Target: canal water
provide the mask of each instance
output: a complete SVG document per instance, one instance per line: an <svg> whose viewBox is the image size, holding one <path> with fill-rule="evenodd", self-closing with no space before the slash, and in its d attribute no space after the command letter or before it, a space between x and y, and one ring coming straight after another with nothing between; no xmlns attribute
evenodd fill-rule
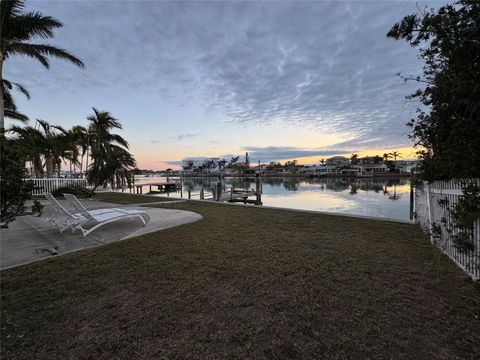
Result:
<svg viewBox="0 0 480 360"><path fill-rule="evenodd" d="M261 200L264 206L270 206L357 215L407 220L411 218L410 181L404 178L316 178L287 177L289 178L267 178L261 179L262 196ZM193 193L192 198L198 198L199 191L204 188L206 192L211 191L217 182L218 178L196 178L183 178L183 196L186 197L187 189ZM223 183L227 188L233 186L237 190L256 190L256 178L226 178ZM166 182L166 178L148 178L136 178L135 184L162 182ZM168 193L168 197L181 197L181 191ZM148 192L148 188L144 186L144 193ZM157 196L166 196L166 194L160 194Z"/></svg>

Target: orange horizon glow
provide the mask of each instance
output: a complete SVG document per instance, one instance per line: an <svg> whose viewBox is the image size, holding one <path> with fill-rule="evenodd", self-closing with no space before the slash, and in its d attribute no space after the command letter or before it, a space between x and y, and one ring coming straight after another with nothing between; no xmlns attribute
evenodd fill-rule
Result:
<svg viewBox="0 0 480 360"><path fill-rule="evenodd" d="M379 155L383 157L383 153L390 153L395 150L401 154L396 160L410 160L418 158L416 154L419 149L411 147L401 147L399 148L375 148L354 152L360 156L358 157L373 156ZM353 154L344 154L340 153L326 156L312 156L282 159L275 160L282 163L296 159L299 165L309 165L318 164L323 159L327 159L334 156L342 156L350 158ZM140 169L144 169L157 171L169 168L176 170L180 169L180 166L170 165L161 161L142 160L139 156L137 159L137 167ZM251 163L256 165L256 162L253 158ZM243 154L239 154L241 161ZM269 162L260 162L264 164Z"/></svg>

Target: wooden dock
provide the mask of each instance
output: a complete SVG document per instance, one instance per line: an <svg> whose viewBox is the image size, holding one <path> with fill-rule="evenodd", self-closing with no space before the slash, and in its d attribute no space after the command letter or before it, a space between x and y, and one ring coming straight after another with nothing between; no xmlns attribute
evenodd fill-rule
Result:
<svg viewBox="0 0 480 360"><path fill-rule="evenodd" d="M181 184L176 182L162 182L160 183L156 183L135 184L134 186L136 195L137 194L143 194L143 189L144 185L149 187L149 192L152 192L152 187L157 187L157 191L162 193L169 192L173 192L181 188Z"/></svg>
<svg viewBox="0 0 480 360"><path fill-rule="evenodd" d="M201 200L209 200L225 202L241 202L245 204L249 204L262 205L261 194L262 194L261 183L257 177L256 185L256 189L235 189L233 187L226 187L219 182L213 186L213 189L207 189L203 188L199 191L195 191L182 188L182 183L177 181L173 182L169 181L165 182L157 182L138 184L134 184L130 189L134 188L134 193L139 194L143 194L143 187L148 187L150 193L157 193L159 194L180 191L180 197L183 198L185 196L189 199L197 198ZM255 199L250 199L252 197Z"/></svg>

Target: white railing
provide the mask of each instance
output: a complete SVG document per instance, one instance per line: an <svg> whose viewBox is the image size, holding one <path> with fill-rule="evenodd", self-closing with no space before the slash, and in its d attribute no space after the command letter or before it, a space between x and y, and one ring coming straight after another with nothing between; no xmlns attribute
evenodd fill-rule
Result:
<svg viewBox="0 0 480 360"><path fill-rule="evenodd" d="M431 184L425 183L422 189L416 190L415 199L415 213L416 219L430 234L432 243L438 247L469 275L475 280L480 280L480 221L478 218L474 226L473 241L473 250L464 250L455 245L453 236L458 234L458 229L454 228L452 224L452 217L451 212L457 204L459 198L463 195L462 188L467 182L453 181L437 181ZM469 180L468 183L480 185L480 180Z"/></svg>
<svg viewBox="0 0 480 360"><path fill-rule="evenodd" d="M87 179L63 178L36 178L34 179L24 179L29 181L33 181L36 189L32 190L32 195L40 195L45 192L51 193L52 192L59 188L68 186L71 187L87 187Z"/></svg>

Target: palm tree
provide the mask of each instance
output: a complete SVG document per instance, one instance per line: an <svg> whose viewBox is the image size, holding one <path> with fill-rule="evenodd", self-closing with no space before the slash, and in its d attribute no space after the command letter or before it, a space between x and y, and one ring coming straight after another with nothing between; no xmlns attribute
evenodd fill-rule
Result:
<svg viewBox="0 0 480 360"><path fill-rule="evenodd" d="M113 187L116 184L123 184L125 180L130 181L130 177L126 174L133 169L135 165L135 161L132 155L128 151L129 146L127 141L117 134L110 132L115 129L122 129L120 122L105 111L100 111L93 107L94 113L87 118L91 123L88 130L88 144L91 149L91 154L92 162L87 171L87 179L89 183L94 184L94 190L102 184L111 183Z"/></svg>
<svg viewBox="0 0 480 360"><path fill-rule="evenodd" d="M69 133L60 126L52 125L46 121L37 119L38 129L30 126L23 127L13 126L9 131L16 134L16 139L22 142L23 147L28 155L28 158L32 161L36 176L41 178L45 173L43 170L43 162L44 162L47 178L51 178L56 171L59 178L61 168L62 160L71 157L71 150L67 134Z"/></svg>
<svg viewBox="0 0 480 360"><path fill-rule="evenodd" d="M3 85L3 67L4 63L10 56L19 55L30 57L40 62L44 67L49 68L49 64L48 57L54 57L68 61L82 68L84 67L83 62L63 49L46 44L31 43L32 40L41 39L49 39L54 37L54 30L64 25L58 20L49 16L45 16L38 12L25 12L24 7L24 0L1 0L0 6L0 80ZM4 117L5 114L4 93L3 89L0 93L0 130L4 128Z"/></svg>
<svg viewBox="0 0 480 360"><path fill-rule="evenodd" d="M98 154L87 173L87 181L95 186L92 190L93 193L98 186L110 184L112 188L125 185L130 185L133 178L132 170L135 168L136 164L134 157L125 148L111 144L107 144L105 147L105 152Z"/></svg>
<svg viewBox="0 0 480 360"><path fill-rule="evenodd" d="M83 159L88 150L88 135L87 130L84 126L77 125L69 129L67 133L69 151L71 155L69 159L72 166L73 164L73 171L76 172L76 166L79 165L80 167L80 175L83 171Z"/></svg>
<svg viewBox="0 0 480 360"><path fill-rule="evenodd" d="M385 163L391 158L391 154L389 153L384 153L383 155L383 159Z"/></svg>
<svg viewBox="0 0 480 360"><path fill-rule="evenodd" d="M63 143L63 139L61 139L61 135L56 131L60 128L61 133L66 133L62 128L52 125L46 121L38 119L36 120L39 125L39 130L43 137L42 141L43 147L43 151L42 155L44 156L46 170L46 174L47 178L52 178L56 169L58 177L60 174L60 170L61 162L60 158L62 153Z"/></svg>
<svg viewBox="0 0 480 360"><path fill-rule="evenodd" d="M359 155L355 153L354 155L353 153L350 159L352 165L356 165L358 163L358 159Z"/></svg>
<svg viewBox="0 0 480 360"><path fill-rule="evenodd" d="M46 146L46 140L44 134L39 130L30 126L21 127L17 126L12 126L9 131L15 135L12 140L18 142L25 153L27 160L31 162L31 174L38 178L42 178L45 174L42 159Z"/></svg>
<svg viewBox="0 0 480 360"><path fill-rule="evenodd" d="M397 151L392 151L392 152L388 154L392 157L393 157L394 161L394 167L396 170L396 165L397 157L400 157L400 153Z"/></svg>
<svg viewBox="0 0 480 360"><path fill-rule="evenodd" d="M114 129L122 129L122 126L118 120L111 116L110 112L100 111L93 107L94 114L87 117L87 118L91 123L89 127L89 141L91 148L92 158L95 154L103 151L108 144L116 144L127 149L129 148L128 142L119 135L117 134L112 134L110 131Z"/></svg>

